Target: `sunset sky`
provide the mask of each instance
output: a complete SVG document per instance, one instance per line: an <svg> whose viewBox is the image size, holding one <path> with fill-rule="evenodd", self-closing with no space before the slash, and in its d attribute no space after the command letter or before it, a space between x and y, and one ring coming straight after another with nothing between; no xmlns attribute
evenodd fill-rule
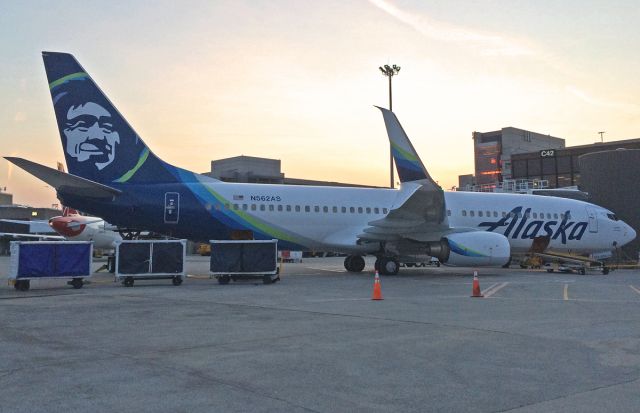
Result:
<svg viewBox="0 0 640 413"><path fill-rule="evenodd" d="M41 57L41 50L72 52L157 156L175 165L203 173L209 170L211 160L244 154L279 159L287 177L388 186L388 142L381 114L372 105L388 106L387 81L377 66L396 63L402 70L393 80L394 109L431 175L446 189L457 184L457 175L473 172L472 131L489 131L511 126L564 138L569 146L599 141L598 131L605 131L605 141L640 137L640 8L637 1L389 1L235 1L107 1L4 1L0 10L0 155L22 157L54 167L63 156ZM14 194L14 203L48 206L57 202L53 188L0 160L0 186Z"/></svg>

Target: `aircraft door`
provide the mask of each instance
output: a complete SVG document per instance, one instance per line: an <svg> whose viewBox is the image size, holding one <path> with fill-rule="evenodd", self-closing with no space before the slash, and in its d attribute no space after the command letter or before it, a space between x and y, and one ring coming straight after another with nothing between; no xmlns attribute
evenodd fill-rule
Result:
<svg viewBox="0 0 640 413"><path fill-rule="evenodd" d="M179 193L175 192L165 192L164 215L164 223L178 223L179 219L179 205L180 197Z"/></svg>
<svg viewBox="0 0 640 413"><path fill-rule="evenodd" d="M589 230L592 233L597 233L598 231L598 225L597 214L595 210L593 208L587 207L586 209L587 213Z"/></svg>

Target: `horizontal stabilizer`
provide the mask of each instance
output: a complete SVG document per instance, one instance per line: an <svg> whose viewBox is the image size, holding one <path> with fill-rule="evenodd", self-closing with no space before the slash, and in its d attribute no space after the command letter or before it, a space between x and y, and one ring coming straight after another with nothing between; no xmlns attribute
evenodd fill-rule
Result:
<svg viewBox="0 0 640 413"><path fill-rule="evenodd" d="M14 157L6 157L4 158L55 188L58 192L91 198L107 198L111 199L120 194L120 190L101 184L73 175L61 172L55 169L44 166L22 158Z"/></svg>

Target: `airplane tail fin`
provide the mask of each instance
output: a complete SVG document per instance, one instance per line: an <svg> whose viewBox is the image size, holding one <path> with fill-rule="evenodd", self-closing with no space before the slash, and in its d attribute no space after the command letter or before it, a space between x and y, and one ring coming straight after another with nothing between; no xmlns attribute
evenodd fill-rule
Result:
<svg viewBox="0 0 640 413"><path fill-rule="evenodd" d="M63 205L63 212L62 216L64 217L71 216L75 216L80 215L78 211L78 210L68 207Z"/></svg>
<svg viewBox="0 0 640 413"><path fill-rule="evenodd" d="M171 166L163 162L153 154L85 70L71 54L54 52L43 52L42 54L66 161L69 173L93 181L105 184L133 182L142 183L151 183L175 180Z"/></svg>
<svg viewBox="0 0 640 413"><path fill-rule="evenodd" d="M385 124L392 149L392 154L394 158L399 178L401 182L421 181L426 180L438 186L430 176L397 118L395 114L387 109L376 106L382 113Z"/></svg>

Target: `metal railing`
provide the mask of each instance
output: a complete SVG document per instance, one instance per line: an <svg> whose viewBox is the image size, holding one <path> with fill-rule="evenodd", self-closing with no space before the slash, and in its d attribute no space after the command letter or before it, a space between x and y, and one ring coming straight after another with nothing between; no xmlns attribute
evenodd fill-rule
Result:
<svg viewBox="0 0 640 413"><path fill-rule="evenodd" d="M533 190L550 188L548 180L542 180L536 179L532 180L516 179L508 179L501 182L497 182L489 184L475 185L467 185L463 187L459 187L455 189L456 191L479 192L494 192L517 193L526 193Z"/></svg>

